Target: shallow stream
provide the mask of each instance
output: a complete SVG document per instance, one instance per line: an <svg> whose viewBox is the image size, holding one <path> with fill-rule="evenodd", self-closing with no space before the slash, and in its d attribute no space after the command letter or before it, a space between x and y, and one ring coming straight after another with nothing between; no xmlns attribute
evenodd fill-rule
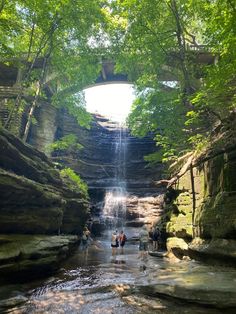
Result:
<svg viewBox="0 0 236 314"><path fill-rule="evenodd" d="M72 257L67 260L53 276L42 279L20 284L5 285L0 287L0 299L10 298L9 309L5 313L67 313L71 314L78 313L90 314L89 313L165 313L215 313L235 313L235 309L231 308L225 309L217 309L214 304L220 296L225 297L225 303L230 302L228 292L235 288L236 292L236 270L229 268L210 267L194 261L171 261L167 259L149 256L146 261L140 261L138 251L138 243L134 241L129 241L126 246L124 255L120 254L119 249L116 257L111 257L110 239L106 236L94 242L89 249L88 257L78 249ZM197 305L196 300L204 304L204 297L208 305ZM15 304L22 301L22 304L14 305Z"/></svg>

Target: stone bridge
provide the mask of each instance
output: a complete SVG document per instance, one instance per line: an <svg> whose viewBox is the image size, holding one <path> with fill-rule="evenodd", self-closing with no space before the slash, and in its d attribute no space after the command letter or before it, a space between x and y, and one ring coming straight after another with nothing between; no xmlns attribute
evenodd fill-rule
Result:
<svg viewBox="0 0 236 314"><path fill-rule="evenodd" d="M0 61L0 98L13 98L17 96L19 92L19 87L22 77L22 67L19 66L19 63L27 63L23 60L12 60L8 60L13 64L11 65L7 65ZM106 60L101 61L101 69L100 73L95 82L90 86L97 85L113 83L133 83L128 80L127 74L123 73L115 73L115 60L108 60L104 59ZM215 62L216 56L213 56L211 52L204 50L204 48L198 47L198 49L191 48L191 51L193 62L200 64L212 64ZM164 65L160 71L158 78L160 82L173 81L179 80L174 76L170 65ZM50 74L46 79L46 88L49 87L49 82L54 80L58 76L55 74ZM43 64L43 58L38 58L34 64L34 68L41 68ZM174 52L170 55L171 59L176 58L176 54Z"/></svg>

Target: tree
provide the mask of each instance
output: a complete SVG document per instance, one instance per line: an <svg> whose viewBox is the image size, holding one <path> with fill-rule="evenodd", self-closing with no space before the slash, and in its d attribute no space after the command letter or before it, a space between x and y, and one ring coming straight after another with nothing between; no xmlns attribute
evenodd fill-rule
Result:
<svg viewBox="0 0 236 314"><path fill-rule="evenodd" d="M84 123L89 120L88 115L83 108L85 104L77 102L82 97L73 97L73 94L81 90L86 84L90 83L96 78L98 71L98 64L92 59L90 51L90 39L95 32L102 28L104 21L104 15L102 11L103 1L97 1L93 0L88 2L83 1L53 0L47 0L45 1L37 0L32 1L14 0L10 6L8 2L3 8L2 15L9 17L13 16L17 22L18 30L15 24L5 43L5 49L11 51L13 57L18 60L23 72L20 91L18 95L6 122L5 127L10 128L15 119L25 104L24 90L32 91L33 97L28 109L29 113L23 137L26 141L35 107L39 105L41 97L50 101L53 94L53 102L58 105L69 105L70 111L74 113L77 107L81 117L77 120ZM51 87L52 93L48 94L45 89L46 84ZM19 31L16 36L13 35L15 30ZM50 80L49 77L54 77L54 80ZM69 94L66 90L70 90Z"/></svg>
<svg viewBox="0 0 236 314"><path fill-rule="evenodd" d="M134 104L128 123L134 134L144 135L151 131L158 144L162 146L164 160L172 159L187 151L198 148L202 148L210 136L211 130L217 122L221 121L235 105L235 56L233 52L235 47L235 5L233 1L171 0L161 1L157 0L147 1L134 0L118 1L113 1L112 13L113 19L118 20L119 31L113 30L111 37L114 41L115 52L118 56L117 70L128 73L130 80L135 83L138 97ZM161 154L156 154L148 159L153 160ZM219 61L216 66L214 59Z"/></svg>

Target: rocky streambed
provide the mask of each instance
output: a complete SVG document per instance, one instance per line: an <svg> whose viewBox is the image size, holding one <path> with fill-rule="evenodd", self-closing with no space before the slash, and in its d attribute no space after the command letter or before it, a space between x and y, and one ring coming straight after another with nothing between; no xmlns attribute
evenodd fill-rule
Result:
<svg viewBox="0 0 236 314"><path fill-rule="evenodd" d="M64 262L59 270L50 277L21 283L1 286L1 310L10 313L142 313L215 313L235 313L236 305L236 270L230 267L210 266L194 261L182 260L149 256L144 262L138 258L138 243L131 240L127 243L124 255L119 254L112 258L108 231L108 235L94 242L89 249L89 253L87 257L78 249L73 256ZM131 239L131 234L126 230L127 236Z"/></svg>

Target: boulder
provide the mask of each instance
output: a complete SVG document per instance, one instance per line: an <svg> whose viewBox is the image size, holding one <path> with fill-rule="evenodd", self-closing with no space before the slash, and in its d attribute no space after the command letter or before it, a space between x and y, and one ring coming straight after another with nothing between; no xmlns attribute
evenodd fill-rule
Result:
<svg viewBox="0 0 236 314"><path fill-rule="evenodd" d="M166 244L168 252L173 253L176 257L181 258L184 256L188 255L188 244L184 239L176 237L169 237Z"/></svg>

